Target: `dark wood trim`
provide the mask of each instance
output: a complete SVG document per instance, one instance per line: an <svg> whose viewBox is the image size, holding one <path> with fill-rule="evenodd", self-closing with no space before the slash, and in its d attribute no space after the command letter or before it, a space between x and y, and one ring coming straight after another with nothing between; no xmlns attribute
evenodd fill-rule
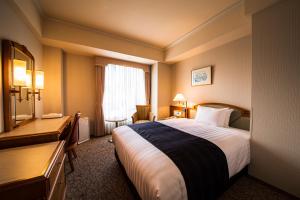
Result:
<svg viewBox="0 0 300 200"><path fill-rule="evenodd" d="M13 41L8 40L4 40L4 41L8 41L10 44L10 45L19 50L23 53L29 57L33 60L34 60L34 57L33 56L25 46Z"/></svg>
<svg viewBox="0 0 300 200"><path fill-rule="evenodd" d="M241 112L241 116L244 117L250 117L250 111L246 109L233 105L222 103L217 103L214 102L210 103L201 103L194 106L194 110L195 108L196 110L198 105L204 106L213 105L218 106L231 108L235 110L237 110Z"/></svg>
<svg viewBox="0 0 300 200"><path fill-rule="evenodd" d="M3 106L4 126L4 131L7 131L5 132L12 130L13 127L11 113L11 105L10 94L11 96L10 89L10 84L9 86L10 80L10 76L9 76L11 68L10 69L11 63L11 56L12 46L9 40L3 40L2 43L2 68L3 96Z"/></svg>
<svg viewBox="0 0 300 200"><path fill-rule="evenodd" d="M68 134L69 130L71 118L70 116L66 116L62 119L52 119L34 120L27 124L23 126L18 127L12 131L3 133L0 136L0 149L10 148L15 147L42 143L51 142L59 140L62 136ZM56 121L57 120L57 124L50 121ZM53 126L53 128L49 128L49 126ZM47 129L43 129L44 126Z"/></svg>
<svg viewBox="0 0 300 200"><path fill-rule="evenodd" d="M59 135L56 133L57 134L51 133L47 134L39 134L21 137L7 138L0 140L0 150L3 149L16 147L23 146L32 145L37 144L51 142L60 140L59 139Z"/></svg>
<svg viewBox="0 0 300 200"><path fill-rule="evenodd" d="M7 40L2 40L2 71L3 93L3 105L4 127L4 131L7 132L12 130L15 126L12 119L11 110L11 95L12 93L10 84L11 80L11 73L12 59L13 61L12 55L12 51L14 48L18 50L27 56L32 60L32 88L35 88L35 61L33 56L24 45L22 45L13 41ZM35 117L35 98L34 94L32 94L33 99L32 112L33 120Z"/></svg>
<svg viewBox="0 0 300 200"><path fill-rule="evenodd" d="M25 180L22 180L11 182L7 184L2 184L1 187L0 191L1 195L1 199L12 199L12 195L13 196L17 199L36 199L40 198L40 194L36 192L40 190L40 193L46 193L47 189L46 180L46 178L42 176L37 177ZM17 193L12 191L17 191L15 190L19 191ZM19 189L22 188L22 190Z"/></svg>
<svg viewBox="0 0 300 200"><path fill-rule="evenodd" d="M72 118L73 117L69 117L58 130L58 131L61 135L64 131L67 131L64 129L69 128L67 127L71 124Z"/></svg>
<svg viewBox="0 0 300 200"><path fill-rule="evenodd" d="M186 113L185 116L185 117L190 118L191 116L191 111L196 110L198 105L205 106L210 106L208 105L216 106L232 108L232 109L237 110L241 112L241 116L244 117L250 117L250 111L246 109L233 105L222 103L217 103L214 102L210 103L203 103L197 104L192 108L188 108L177 106L170 105L170 116L172 116L174 110L180 110Z"/></svg>
<svg viewBox="0 0 300 200"><path fill-rule="evenodd" d="M48 163L49 168L46 169L45 173L45 177L48 178L49 178L51 172L54 166L54 162L55 164L58 160L60 155L63 154L65 158L64 150L65 142L63 139L57 147L54 154L52 155L50 163ZM64 158L63 159L64 161Z"/></svg>

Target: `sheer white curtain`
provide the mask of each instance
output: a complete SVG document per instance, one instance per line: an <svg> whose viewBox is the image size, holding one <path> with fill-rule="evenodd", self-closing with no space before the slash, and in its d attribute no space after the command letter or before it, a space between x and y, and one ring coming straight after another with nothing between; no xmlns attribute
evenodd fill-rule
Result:
<svg viewBox="0 0 300 200"><path fill-rule="evenodd" d="M140 104L141 105L146 104L145 81L145 73L143 69L136 68L132 67L126 67L118 65L112 64L108 64L105 68L105 84L103 104L104 114L104 119L117 119L126 118L125 124L131 122L131 117L134 112L136 112L136 105ZM105 122L106 132L111 132L112 128L114 128L116 124L109 122Z"/></svg>

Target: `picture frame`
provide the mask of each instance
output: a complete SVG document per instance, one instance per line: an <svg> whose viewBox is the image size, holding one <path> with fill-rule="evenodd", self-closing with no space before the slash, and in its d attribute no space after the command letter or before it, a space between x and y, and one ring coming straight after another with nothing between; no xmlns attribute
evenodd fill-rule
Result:
<svg viewBox="0 0 300 200"><path fill-rule="evenodd" d="M192 86L210 85L212 84L212 80L211 76L212 72L212 66L207 66L207 67L195 69L191 71L191 82Z"/></svg>

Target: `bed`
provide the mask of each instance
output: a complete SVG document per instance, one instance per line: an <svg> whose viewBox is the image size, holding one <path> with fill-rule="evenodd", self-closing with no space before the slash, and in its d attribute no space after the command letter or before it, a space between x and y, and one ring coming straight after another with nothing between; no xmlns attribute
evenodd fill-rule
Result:
<svg viewBox="0 0 300 200"><path fill-rule="evenodd" d="M116 151L116 155L125 171L129 179L134 186L140 198L145 200L150 199L174 200L195 199L215 199L217 195L207 196L201 194L212 188L204 189L210 185L214 186L210 179L214 179L215 174L221 174L221 179L224 180L223 172L211 171L211 168L219 168L219 164L224 168L220 163L213 163L206 167L208 171L203 174L207 176L204 182L199 179L199 173L194 186L201 198L191 194L191 184L187 181L185 173L176 159L172 158L172 153L168 155L169 145L163 151L159 145L161 137L168 133L157 134L159 139L155 138L154 143L149 140L143 134L147 128L155 134L156 126L172 131L167 134L172 134L176 132L180 136L189 137L188 141L200 139L209 142L204 144L216 146L224 155L226 165L227 177L231 178L237 174L250 163L250 134L248 130L243 130L248 128L245 122L249 122L249 112L235 106L211 103L204 106L217 108L228 107L235 109L231 114L231 118L238 113L234 122L235 126L242 124L243 129L239 127L219 127L200 122L194 119L188 119L184 118L178 119L169 119L149 124L142 125L136 129L136 127L122 126L114 129L112 135ZM192 159L191 170L188 170L187 166L183 166L188 173L193 170L197 172L198 170L193 169L193 162L200 160L207 159L208 153L199 154L201 148L196 156ZM195 180L198 174L193 175L189 174L190 178ZM202 165L198 164L199 172ZM189 156L185 154L181 159ZM178 147L178 142L179 140L175 142ZM241 123L237 121L245 120ZM205 192L209 194L215 192ZM169 140L167 143L173 143Z"/></svg>

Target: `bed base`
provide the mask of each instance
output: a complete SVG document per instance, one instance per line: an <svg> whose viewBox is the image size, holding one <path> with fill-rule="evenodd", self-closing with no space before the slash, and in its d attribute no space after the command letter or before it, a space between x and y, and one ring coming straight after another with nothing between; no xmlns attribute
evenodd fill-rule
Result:
<svg viewBox="0 0 300 200"><path fill-rule="evenodd" d="M141 199L134 185L131 181L127 175L126 171L120 160L116 151L115 149L115 156L117 161L120 166L121 170L126 178L126 180L129 186L129 188L132 193L134 197L134 200L141 200ZM226 190L234 184L239 178L243 176L248 175L248 165L246 165L241 171L232 177L230 178L228 188L226 188Z"/></svg>

